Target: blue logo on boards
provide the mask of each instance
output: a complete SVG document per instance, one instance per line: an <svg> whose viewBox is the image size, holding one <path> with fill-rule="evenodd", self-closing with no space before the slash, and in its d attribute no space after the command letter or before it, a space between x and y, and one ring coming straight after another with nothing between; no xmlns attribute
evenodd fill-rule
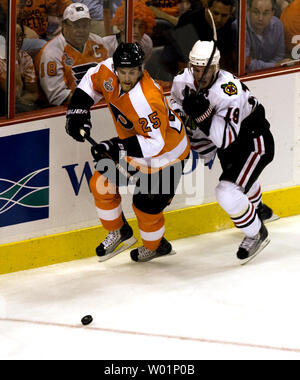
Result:
<svg viewBox="0 0 300 380"><path fill-rule="evenodd" d="M83 168L78 166L80 165L78 163L62 166L62 168L66 170L73 189L75 195L78 196L80 192L83 183L85 183L84 178L89 186L89 182L92 176L92 170L90 166L90 163L86 161ZM191 150L192 168L188 172L183 171L182 175L187 175L193 172L196 168L199 160L199 156L197 152ZM94 165L95 163L97 161L94 161Z"/></svg>
<svg viewBox="0 0 300 380"><path fill-rule="evenodd" d="M49 216L49 129L30 132L0 138L0 227L12 225L48 218Z"/></svg>

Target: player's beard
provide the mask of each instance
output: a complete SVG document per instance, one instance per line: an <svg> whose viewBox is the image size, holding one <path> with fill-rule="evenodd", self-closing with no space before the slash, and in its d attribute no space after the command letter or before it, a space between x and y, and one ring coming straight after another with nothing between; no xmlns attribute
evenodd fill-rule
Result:
<svg viewBox="0 0 300 380"><path fill-rule="evenodd" d="M122 91L126 93L133 89L136 85L141 79L143 75L143 72L141 72L141 74L135 82L127 81L129 82L122 82L122 83L120 82L121 87Z"/></svg>

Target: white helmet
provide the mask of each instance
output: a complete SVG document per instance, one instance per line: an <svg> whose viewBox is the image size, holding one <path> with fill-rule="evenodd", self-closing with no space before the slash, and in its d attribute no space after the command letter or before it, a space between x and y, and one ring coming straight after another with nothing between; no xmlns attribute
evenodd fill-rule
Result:
<svg viewBox="0 0 300 380"><path fill-rule="evenodd" d="M204 41L198 40L195 44L190 52L189 57L190 64L196 66L206 66L208 62L214 46L214 42L212 41ZM218 49L219 48L216 48L213 59L212 60L211 65L218 65L219 63L220 57L220 53Z"/></svg>

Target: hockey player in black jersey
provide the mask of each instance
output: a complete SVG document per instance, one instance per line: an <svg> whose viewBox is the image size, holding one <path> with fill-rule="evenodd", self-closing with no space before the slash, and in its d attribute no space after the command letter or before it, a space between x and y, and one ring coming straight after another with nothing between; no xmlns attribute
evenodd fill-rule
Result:
<svg viewBox="0 0 300 380"><path fill-rule="evenodd" d="M266 119L264 108L241 81L230 73L219 68L220 52L216 49L205 79L201 77L213 51L213 41L198 41L191 50L189 57L189 67L174 78L171 94L171 102L173 110L177 111L183 118L188 120L186 127L191 140L191 148L198 152L200 156L209 167L213 164L214 158L218 156L223 171L216 189L216 198L221 207L228 213L235 225L243 231L245 236L237 252L238 259L244 264L257 255L270 241L264 221L272 217L273 211L261 201L261 189L258 179L264 168L274 159L274 142L269 123Z"/></svg>

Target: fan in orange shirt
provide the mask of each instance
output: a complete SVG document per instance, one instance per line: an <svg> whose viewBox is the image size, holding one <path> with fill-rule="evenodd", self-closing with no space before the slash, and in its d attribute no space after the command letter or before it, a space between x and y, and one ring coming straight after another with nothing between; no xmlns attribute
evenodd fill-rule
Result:
<svg viewBox="0 0 300 380"><path fill-rule="evenodd" d="M153 49L153 43L151 37L150 37L156 24L155 17L153 12L147 5L146 7L145 1L137 0L133 1L134 13L134 20L132 42L136 42L140 44L145 54L145 62L149 60L151 56ZM116 26L120 32L116 34L105 36L104 39L109 47L109 56L111 57L116 49L120 42L125 42L126 38L125 33L125 2L123 2L122 6L118 7L114 16L111 21L111 25Z"/></svg>
<svg viewBox="0 0 300 380"><path fill-rule="evenodd" d="M285 34L285 40L287 53L291 53L294 47L298 46L297 51L299 46L300 24L300 0L293 0L289 6L284 9L281 15L280 19L283 25ZM292 58L299 58L299 54Z"/></svg>
<svg viewBox="0 0 300 380"><path fill-rule="evenodd" d="M18 11L19 17L24 25L35 31L41 39L47 39L49 23L52 20L57 20L57 27L59 22L59 18L62 16L64 11L66 7L72 4L72 0L32 0L22 1L18 0Z"/></svg>
<svg viewBox="0 0 300 380"><path fill-rule="evenodd" d="M68 108L66 130L77 141L84 141L90 132L90 107L104 97L110 109L118 136L109 140L101 142L92 148L92 154L98 163L90 184L99 217L104 228L109 232L106 239L95 249L101 261L107 260L136 242L133 233L122 212L121 197L118 189L121 184L127 185L127 179L116 173L114 163L126 164L125 157L137 180L133 198L133 209L137 218L143 246L131 251L131 258L135 261L146 261L172 253L172 246L164 237L165 229L163 211L171 202L182 174L184 160L188 157L190 148L183 123L169 107L163 95L162 89L143 68L144 52L138 43L121 43L113 56L88 71L75 91Z"/></svg>

